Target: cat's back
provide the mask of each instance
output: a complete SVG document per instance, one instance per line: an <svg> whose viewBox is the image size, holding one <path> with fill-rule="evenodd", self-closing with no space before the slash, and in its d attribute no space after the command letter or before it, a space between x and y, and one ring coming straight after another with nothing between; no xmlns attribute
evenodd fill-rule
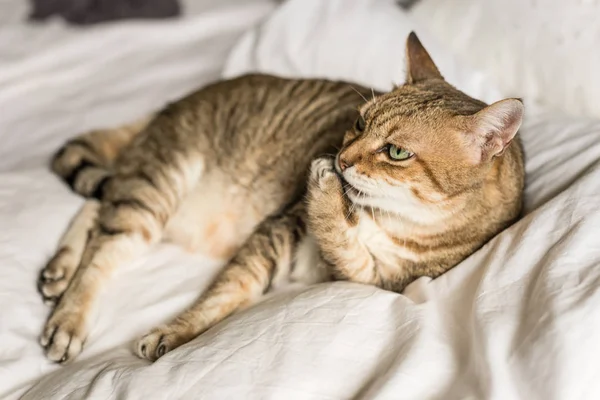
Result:
<svg viewBox="0 0 600 400"><path fill-rule="evenodd" d="M234 150L238 157L243 153L245 158L252 157L255 152L280 156L285 152L287 159L298 153L311 156L341 141L345 130L349 128L357 115L357 108L364 100L369 91L365 88L347 83L322 79L291 79L265 74L248 74L236 78L215 82L166 107L153 123L159 132L156 136L167 146L200 147L203 151L208 145L215 157L227 159Z"/></svg>
<svg viewBox="0 0 600 400"><path fill-rule="evenodd" d="M241 159L245 164L256 164L255 170L271 167L284 159L295 168L304 169L316 154L333 151L340 144L344 134L357 116L357 109L371 91L357 85L323 79L291 79L265 74L248 74L210 84L165 107L130 148L152 148L202 154L205 158L207 168L216 163L223 169L238 168Z"/></svg>
<svg viewBox="0 0 600 400"><path fill-rule="evenodd" d="M294 79L264 74L248 74L234 78L215 82L170 105L164 112L185 114L191 112L211 112L211 122L223 123L228 121L233 124L226 127L228 134L233 135L234 128L256 128L255 123L260 122L260 126L265 127L269 126L268 117L284 117L286 124L278 127L295 127L303 122L302 118L310 117L311 122L320 124L331 122L341 114L352 113L356 114L356 107L364 101L367 89L344 82L321 79Z"/></svg>
<svg viewBox="0 0 600 400"><path fill-rule="evenodd" d="M289 79L265 74L249 74L235 78L214 83L169 106L163 113L164 125L174 124L174 134L166 137L166 146L173 145L199 149L207 158L207 166L216 165L221 172L247 182L267 179L274 184L301 186L310 162L314 157L327 153L334 153L340 145L346 130L351 127L358 114L356 110L370 91L356 85L322 79Z"/></svg>
<svg viewBox="0 0 600 400"><path fill-rule="evenodd" d="M263 143L273 140L282 141L312 141L319 131L335 129L347 129L351 127L342 123L353 119L357 116L356 108L364 101L362 97L367 91L363 88L356 89L348 83L321 79L291 79L261 74L249 74L214 84L203 93L197 93L196 99L208 98L213 107L213 122L222 128L220 132L225 140L235 145L241 142L245 145Z"/></svg>

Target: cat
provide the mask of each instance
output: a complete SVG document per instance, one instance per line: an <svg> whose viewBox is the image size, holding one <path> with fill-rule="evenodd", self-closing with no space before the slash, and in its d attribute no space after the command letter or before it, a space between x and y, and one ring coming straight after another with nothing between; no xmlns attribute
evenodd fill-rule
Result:
<svg viewBox="0 0 600 400"><path fill-rule="evenodd" d="M264 294L292 282L308 284L333 280L347 280L400 292L412 281L423 276L435 278L462 261L520 216L524 181L523 153L518 134L524 110L520 99L504 99L489 106L448 85L414 32L406 41L407 67L406 82L387 93L374 93L361 86L316 79L287 79L265 75L247 75L214 83L170 105L154 115L127 126L85 134L67 143L53 158L52 169L78 193L89 198L64 234L56 253L40 274L39 289L45 300L55 306L39 338L48 359L63 363L79 355L88 332L89 316L100 292L114 270L138 257L163 239L228 262L200 299L173 320L150 331L135 343L135 354L152 361L193 339L231 314L258 302Z"/></svg>

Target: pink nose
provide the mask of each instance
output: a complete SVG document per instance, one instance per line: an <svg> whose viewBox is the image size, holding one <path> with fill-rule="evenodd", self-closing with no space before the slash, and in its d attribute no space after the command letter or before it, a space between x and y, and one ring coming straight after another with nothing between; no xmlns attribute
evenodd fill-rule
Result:
<svg viewBox="0 0 600 400"><path fill-rule="evenodd" d="M342 157L341 158L340 156L338 161L340 170L343 171L351 166L351 164L346 160Z"/></svg>

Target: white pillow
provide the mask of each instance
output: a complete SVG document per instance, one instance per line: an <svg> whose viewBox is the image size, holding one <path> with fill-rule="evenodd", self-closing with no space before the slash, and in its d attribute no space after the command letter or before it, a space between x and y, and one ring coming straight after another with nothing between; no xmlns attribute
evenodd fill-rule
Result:
<svg viewBox="0 0 600 400"><path fill-rule="evenodd" d="M233 50L225 67L223 76L230 77L250 71L260 71L284 76L321 77L351 81L382 90L390 90L394 83L402 83L405 78L405 41L411 30L415 31L448 81L473 96L489 102L500 99L500 95L484 74L472 70L459 63L433 39L427 31L413 22L393 0L366 0L349 2L342 0L310 0L298 1L288 0L273 15L258 28L247 33Z"/></svg>
<svg viewBox="0 0 600 400"><path fill-rule="evenodd" d="M420 0L411 10L411 14L432 32L443 44L477 68L488 73L499 84L502 91L511 96L522 96L529 100L535 100L548 107L575 115L600 116L600 25L597 20L600 15L600 1L547 0L543 1L525 0Z"/></svg>

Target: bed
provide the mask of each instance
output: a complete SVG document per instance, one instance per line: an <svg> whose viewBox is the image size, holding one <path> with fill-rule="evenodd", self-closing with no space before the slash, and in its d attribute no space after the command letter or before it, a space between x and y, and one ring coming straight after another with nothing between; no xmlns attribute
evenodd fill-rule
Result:
<svg viewBox="0 0 600 400"><path fill-rule="evenodd" d="M83 130L121 123L148 112L219 76L230 77L254 70L286 76L315 76L349 80L383 90L403 81L403 40L414 28L449 82L489 103L506 94L487 71L474 70L448 49L443 39L409 16L391 0L364 0L360 2L307 0L214 2L176 21L132 22L104 25L77 31L56 23L33 29L12 21L0 28L0 345L0 398L47 399L115 398L290 399L483 399L600 399L600 351L596 350L600 329L600 140L600 121L589 117L571 116L524 97L528 111L521 133L527 156L527 181L524 217L454 269L435 280L420 278L401 295L362 285L338 282L288 290L228 319L186 345L151 364L132 355L132 340L149 328L168 319L191 302L219 270L216 262L165 244L139 262L124 269L102 295L101 307L83 353L72 363L61 367L46 361L36 340L48 312L35 289L36 275L52 253L61 234L82 201L46 170L47 157L66 139Z"/></svg>

